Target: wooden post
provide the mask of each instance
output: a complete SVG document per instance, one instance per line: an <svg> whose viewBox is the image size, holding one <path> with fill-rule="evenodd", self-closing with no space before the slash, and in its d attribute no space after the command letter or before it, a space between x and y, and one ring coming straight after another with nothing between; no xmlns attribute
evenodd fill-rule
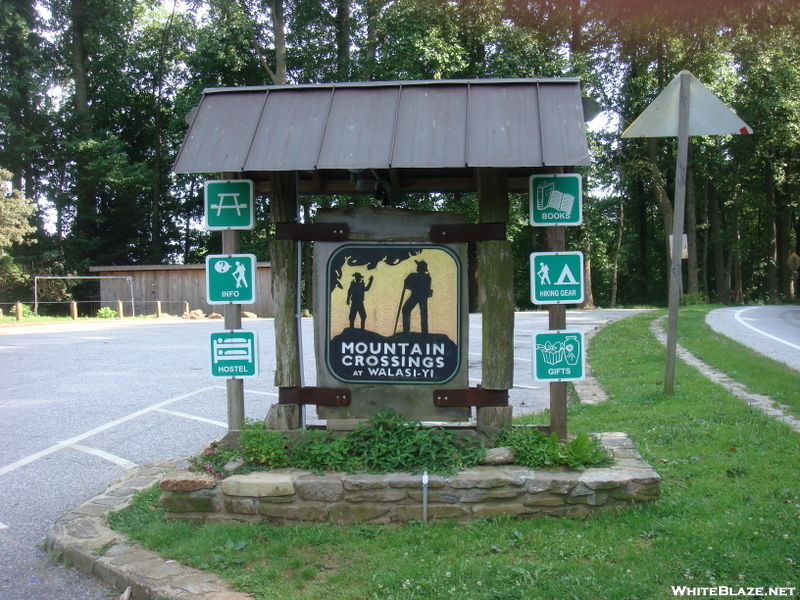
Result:
<svg viewBox="0 0 800 600"><path fill-rule="evenodd" d="M478 296L482 314L482 387L491 390L507 390L513 387L514 357L513 334L514 320L513 269L511 242L507 240L477 242L478 272ZM481 168L477 171L479 222L483 223L500 222L507 223L509 218L508 173L506 169ZM497 427L501 425L510 426L511 410L486 407L477 409L477 422Z"/></svg>
<svg viewBox="0 0 800 600"><path fill-rule="evenodd" d="M188 301L184 301L183 304L183 315L188 318L189 312L190 314L190 305Z"/></svg>
<svg viewBox="0 0 800 600"><path fill-rule="evenodd" d="M550 382L550 431L555 432L560 440L565 440L567 436L567 382ZM547 250L553 252L565 250L565 228L561 226L547 227ZM566 306L562 304L549 306L549 330L566 330Z"/></svg>
<svg viewBox="0 0 800 600"><path fill-rule="evenodd" d="M156 300L155 303L155 317L160 319L161 317L162 319L162 308L160 300Z"/></svg>
<svg viewBox="0 0 800 600"><path fill-rule="evenodd" d="M116 303L116 308L117 318L119 319L123 319L124 317L124 310L123 303L121 300L117 300Z"/></svg>
<svg viewBox="0 0 800 600"><path fill-rule="evenodd" d="M76 321L78 317L78 313L77 302L75 301L71 301L70 304L70 314L72 321Z"/></svg>
<svg viewBox="0 0 800 600"><path fill-rule="evenodd" d="M243 378L228 378L226 382L228 431L221 441L232 446L238 446L238 438L244 419L244 401ZM242 324L241 317L241 304L226 304L224 308L224 326L226 330L241 329ZM222 254L238 254L240 250L240 235L238 230L223 230L222 235Z"/></svg>
<svg viewBox="0 0 800 600"><path fill-rule="evenodd" d="M15 306L16 314L16 321L21 322L23 319L23 312L22 303L19 301L17 301Z"/></svg>
<svg viewBox="0 0 800 600"><path fill-rule="evenodd" d="M276 370L274 383L276 387L283 388L299 387L302 385L299 323L297 309L300 291L298 282L299 270L298 258L299 242L292 240L274 240L270 242L272 271L272 294L275 301L275 317L274 321ZM271 219L273 223L297 222L298 215L296 178L294 172L275 172L271 174L272 191L270 201ZM289 405L278 405L272 412L271 422L281 423L281 427L295 429L301 426L302 416L300 411Z"/></svg>
<svg viewBox="0 0 800 600"><path fill-rule="evenodd" d="M676 170L675 193L675 204L673 214L673 232L671 266L669 284L669 310L664 384L664 393L669 395L673 394L677 340L678 312L682 279L682 262L681 255L684 220L689 137L688 129L689 117L689 103L691 74L681 72L680 79L678 134L678 154Z"/></svg>

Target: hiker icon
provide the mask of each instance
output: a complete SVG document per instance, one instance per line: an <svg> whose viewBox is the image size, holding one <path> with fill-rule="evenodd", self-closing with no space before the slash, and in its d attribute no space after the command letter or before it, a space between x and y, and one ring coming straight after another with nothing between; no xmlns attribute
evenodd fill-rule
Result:
<svg viewBox="0 0 800 600"><path fill-rule="evenodd" d="M246 278L246 268L244 264L239 261L235 261L236 268L233 273L233 276L236 283L236 288L245 287L249 287Z"/></svg>
<svg viewBox="0 0 800 600"><path fill-rule="evenodd" d="M428 300L433 294L431 287L431 277L428 271L428 264L424 261L415 261L417 265L416 271L408 275L405 280L398 313L402 313L402 325L404 335L411 331L411 314L415 308L419 307L421 331L424 335L429 333L428 313ZM404 298L407 289L409 293L408 298Z"/></svg>
<svg viewBox="0 0 800 600"><path fill-rule="evenodd" d="M353 276L353 280L348 289L346 303L350 306L349 321L351 328L355 328L355 320L358 315L361 319L361 329L365 329L365 322L367 314L364 303L366 292L370 290L374 279L371 275L367 284L365 284L361 273L356 272Z"/></svg>

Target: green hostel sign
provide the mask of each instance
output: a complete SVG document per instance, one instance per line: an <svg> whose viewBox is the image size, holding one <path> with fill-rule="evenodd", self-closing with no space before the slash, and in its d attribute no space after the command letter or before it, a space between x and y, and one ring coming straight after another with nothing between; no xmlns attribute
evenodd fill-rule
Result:
<svg viewBox="0 0 800 600"><path fill-rule="evenodd" d="M258 376L258 348L256 332L243 330L230 330L222 332L210 333L210 356L211 376L216 377L232 378L253 377Z"/></svg>
<svg viewBox="0 0 800 600"><path fill-rule="evenodd" d="M584 333L578 331L537 331L532 333L532 343L534 356L533 365L533 374L534 380L543 382L574 381L584 379L585 373Z"/></svg>
<svg viewBox="0 0 800 600"><path fill-rule="evenodd" d="M529 181L530 203L530 223L534 226L553 226L580 225L582 221L582 178L580 174L563 174L532 175Z"/></svg>
<svg viewBox="0 0 800 600"><path fill-rule="evenodd" d="M212 180L205 182L205 217L204 222L207 229L212 230L252 230L255 224L253 182L249 180Z"/></svg>

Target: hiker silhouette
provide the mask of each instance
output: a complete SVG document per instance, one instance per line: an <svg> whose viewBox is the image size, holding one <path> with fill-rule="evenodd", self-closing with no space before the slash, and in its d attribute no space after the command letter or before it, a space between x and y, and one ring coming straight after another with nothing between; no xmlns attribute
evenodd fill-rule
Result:
<svg viewBox="0 0 800 600"><path fill-rule="evenodd" d="M406 334L410 332L411 313L418 305L419 309L421 326L421 332L426 335L429 331L428 316L428 300L433 294L431 287L431 277L428 271L428 264L424 261L415 261L417 264L416 272L409 274L404 281L403 296L405 295L405 291L409 289L409 296L402 305L402 313L403 333Z"/></svg>
<svg viewBox="0 0 800 600"><path fill-rule="evenodd" d="M356 272L353 276L353 280L349 286L346 301L350 308L349 320L351 329L355 327L355 321L357 316L361 316L361 329L365 329L365 322L367 314L364 304L365 296L366 292L371 288L374 278L370 276L368 283L364 284L363 277L360 273Z"/></svg>

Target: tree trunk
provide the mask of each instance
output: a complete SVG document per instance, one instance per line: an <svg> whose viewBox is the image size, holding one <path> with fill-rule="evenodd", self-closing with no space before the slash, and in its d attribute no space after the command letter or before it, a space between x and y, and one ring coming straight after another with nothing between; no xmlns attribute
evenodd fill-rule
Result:
<svg viewBox="0 0 800 600"><path fill-rule="evenodd" d="M657 157L657 140L654 138L648 138L648 157L652 171L652 177L656 203L660 208L664 225L665 236L664 241L666 249L666 272L670 274L671 268L671 259L670 261L671 247L669 241L669 236L672 230L673 220L673 207L669 199L661 173L658 168Z"/></svg>
<svg viewBox="0 0 800 600"><path fill-rule="evenodd" d="M348 81L350 68L351 21L350 16L350 0L336 0L335 32L337 55L337 76L339 81Z"/></svg>
<svg viewBox="0 0 800 600"><path fill-rule="evenodd" d="M726 305L731 303L725 267L724 244L721 225L721 214L718 195L715 186L709 181L708 201L709 226L714 255L714 267L717 295L719 301Z"/></svg>
<svg viewBox="0 0 800 600"><path fill-rule="evenodd" d="M690 294L699 294L698 264L697 241L697 229L695 173L692 146L690 142L689 147L689 158L687 172L686 207L686 231L688 242L687 279L687 292Z"/></svg>
<svg viewBox="0 0 800 600"><path fill-rule="evenodd" d="M378 40L377 42L378 20L381 5L379 0L366 0L365 4L367 37L366 38L366 49L363 69L362 74L362 80L368 81L373 79L376 60Z"/></svg>
<svg viewBox="0 0 800 600"><path fill-rule="evenodd" d="M764 173L766 188L766 225L769 237L769 244L767 260L767 282L769 299L771 303L777 303L778 295L778 272L777 268L778 258L777 231L776 206L776 196L772 165L769 159L765 165Z"/></svg>
<svg viewBox="0 0 800 600"><path fill-rule="evenodd" d="M619 204L617 237L616 242L613 262L612 277L611 304L611 308L615 308L616 302L618 279L618 269L623 236L624 222L624 201L623 197L620 197Z"/></svg>
<svg viewBox="0 0 800 600"><path fill-rule="evenodd" d="M275 50L275 60L274 83L277 85L286 83L287 65L287 55L285 31L285 23L284 8L282 0L271 0L271 17L273 30Z"/></svg>
<svg viewBox="0 0 800 600"><path fill-rule="evenodd" d="M89 15L85 0L71 0L70 6L71 30L71 62L74 85L73 99L79 137L84 140L91 138L93 132L90 116L88 74L88 55L85 37ZM92 237L96 207L94 191L90 181L86 157L79 151L75 158L77 174L75 183L76 203L76 211L73 229L75 234L84 238Z"/></svg>

